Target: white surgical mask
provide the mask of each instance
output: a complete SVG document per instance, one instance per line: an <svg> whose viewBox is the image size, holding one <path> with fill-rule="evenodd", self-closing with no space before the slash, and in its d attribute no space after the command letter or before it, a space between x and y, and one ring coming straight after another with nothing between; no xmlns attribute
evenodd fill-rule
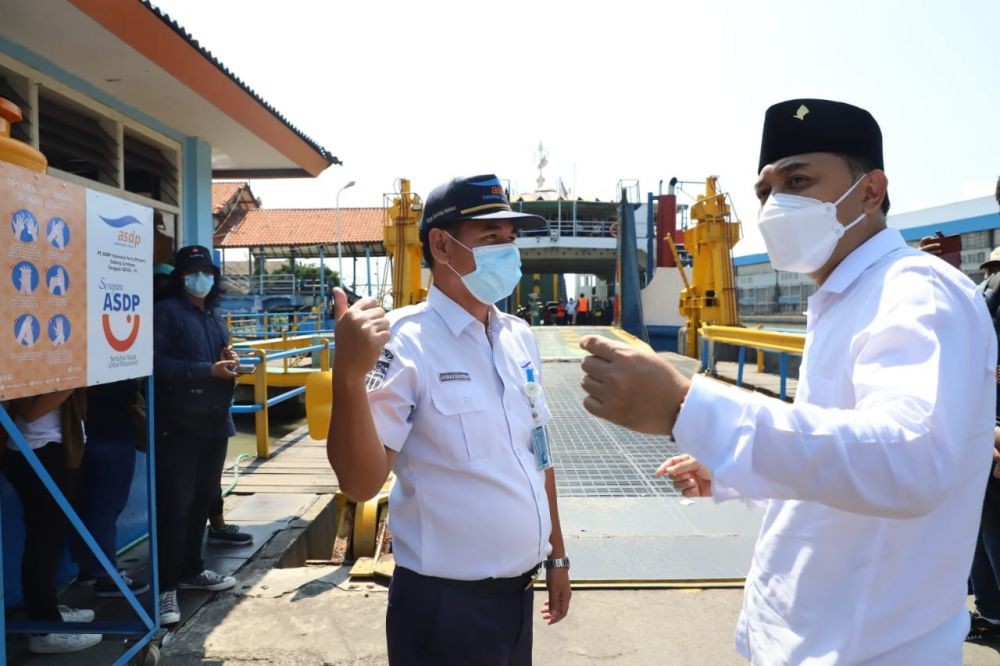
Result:
<svg viewBox="0 0 1000 666"><path fill-rule="evenodd" d="M522 277L520 268L521 264L519 251L515 244L510 243L469 248L449 234L455 242L472 253L476 267L473 271L465 275L461 275L449 264L449 268L459 276L466 287L475 298L484 304L491 305L509 296Z"/></svg>
<svg viewBox="0 0 1000 666"><path fill-rule="evenodd" d="M846 226L837 219L837 207L868 174L864 174L835 202L824 202L813 198L772 192L758 214L759 229L764 239L771 265L777 270L808 274L814 273L824 266L832 255L840 238L850 229L866 217L864 212Z"/></svg>
<svg viewBox="0 0 1000 666"><path fill-rule="evenodd" d="M211 290L214 285L214 276L203 273L194 273L184 276L184 286L186 291L197 298L204 298Z"/></svg>

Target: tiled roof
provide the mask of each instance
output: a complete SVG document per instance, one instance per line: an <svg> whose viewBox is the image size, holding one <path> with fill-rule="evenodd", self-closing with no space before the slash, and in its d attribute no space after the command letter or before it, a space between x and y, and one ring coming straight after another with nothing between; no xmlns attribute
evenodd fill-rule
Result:
<svg viewBox="0 0 1000 666"><path fill-rule="evenodd" d="M232 248L274 246L311 246L335 244L338 240L336 209L254 209L247 211L241 222L235 226L217 246L224 248ZM386 213L384 208L341 208L339 212L342 237L339 239L344 243L380 243L383 238L383 227Z"/></svg>
<svg viewBox="0 0 1000 666"><path fill-rule="evenodd" d="M292 124L271 105L240 79L224 65L209 51L205 48L190 34L167 14L161 11L148 0L140 0L141 3L199 52L216 67L238 85L263 107L304 141L331 164L343 164L339 159L317 143Z"/></svg>
<svg viewBox="0 0 1000 666"><path fill-rule="evenodd" d="M249 187L249 183L242 181L226 181L222 182L212 182L212 208L213 214L218 214L244 187Z"/></svg>

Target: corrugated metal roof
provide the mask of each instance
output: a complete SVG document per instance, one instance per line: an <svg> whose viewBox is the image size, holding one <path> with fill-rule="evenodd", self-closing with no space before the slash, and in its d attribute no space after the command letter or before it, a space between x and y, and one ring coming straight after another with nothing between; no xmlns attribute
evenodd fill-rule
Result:
<svg viewBox="0 0 1000 666"><path fill-rule="evenodd" d="M241 88L270 113L321 155L325 159L334 164L343 164L340 160L291 123L270 104L231 71L197 40L167 14L158 9L150 0L139 0L144 6L194 48L204 57Z"/></svg>
<svg viewBox="0 0 1000 666"><path fill-rule="evenodd" d="M336 209L255 209L248 211L219 244L223 248L316 246L334 244L338 241ZM342 243L382 243L385 220L385 208L341 208L339 212Z"/></svg>

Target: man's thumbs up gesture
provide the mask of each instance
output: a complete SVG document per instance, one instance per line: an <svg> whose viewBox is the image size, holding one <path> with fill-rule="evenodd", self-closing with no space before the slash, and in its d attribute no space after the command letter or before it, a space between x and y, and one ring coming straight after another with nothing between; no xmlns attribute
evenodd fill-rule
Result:
<svg viewBox="0 0 1000 666"><path fill-rule="evenodd" d="M380 307L375 299L368 297L359 300L352 306L348 307L346 292L339 288L333 288L333 294L335 309L335 348L333 364L334 376L340 381L361 380L374 366L381 350L390 338L390 326L384 309Z"/></svg>

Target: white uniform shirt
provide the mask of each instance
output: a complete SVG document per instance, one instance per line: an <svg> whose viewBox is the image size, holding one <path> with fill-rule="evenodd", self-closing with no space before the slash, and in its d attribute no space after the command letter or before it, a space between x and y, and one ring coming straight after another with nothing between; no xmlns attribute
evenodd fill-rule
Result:
<svg viewBox="0 0 1000 666"><path fill-rule="evenodd" d="M696 378L681 410L674 432L678 446L713 469L713 493L718 500L738 497L769 501L746 585L736 640L737 649L755 664L960 664L968 620L966 587L992 455L997 352L994 332L981 296L967 278L936 257L906 247L898 230L883 230L848 256L809 300L806 344L795 403L791 405L703 378Z"/></svg>
<svg viewBox="0 0 1000 666"><path fill-rule="evenodd" d="M529 369L537 383L541 383L539 354L529 327L520 319L492 309L489 323L492 346L482 323L433 286L426 302L389 312L392 336L374 370L368 375L369 401L382 444L398 453L394 467L397 479L390 496L390 522L396 563L425 575L464 580L517 576L531 569L549 555L551 524L543 473L537 470L530 447L533 417L524 389ZM534 400L542 423L551 418L542 395Z"/></svg>

